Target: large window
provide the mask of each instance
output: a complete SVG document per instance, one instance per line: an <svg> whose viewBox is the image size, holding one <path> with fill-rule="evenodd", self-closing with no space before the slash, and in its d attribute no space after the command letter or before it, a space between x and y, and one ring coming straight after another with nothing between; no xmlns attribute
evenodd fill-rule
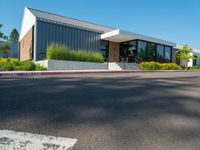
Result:
<svg viewBox="0 0 200 150"><path fill-rule="evenodd" d="M157 62L163 62L164 60L164 48L166 48L162 45L157 45L156 59Z"/></svg>
<svg viewBox="0 0 200 150"><path fill-rule="evenodd" d="M109 49L108 51L109 47L109 42L107 41L103 41L102 39L101 44L101 52L104 58L104 61L107 61L108 57L108 53Z"/></svg>
<svg viewBox="0 0 200 150"><path fill-rule="evenodd" d="M146 52L147 46L147 42L142 41L138 41L138 52L137 53L138 57L145 61L146 59Z"/></svg>
<svg viewBox="0 0 200 150"><path fill-rule="evenodd" d="M136 50L136 41L131 41L130 43L129 41L128 51L132 51Z"/></svg>
<svg viewBox="0 0 200 150"><path fill-rule="evenodd" d="M171 62L172 56L172 48L167 46L165 46L165 55L164 59L165 57L165 62L168 62L166 63Z"/></svg>
<svg viewBox="0 0 200 150"><path fill-rule="evenodd" d="M141 60L146 61L155 61L163 63L164 62L171 62L172 60L172 47L159 44L158 44L151 42L150 42L139 40L135 41L126 42L122 43L121 46L120 54L124 57L128 58L129 61L127 62L134 62L136 57L134 56L138 56Z"/></svg>
<svg viewBox="0 0 200 150"><path fill-rule="evenodd" d="M122 43L121 46L120 56L122 56L124 58L128 57L127 56L129 46L128 42L124 42L126 43Z"/></svg>
<svg viewBox="0 0 200 150"><path fill-rule="evenodd" d="M135 41L128 41L130 42L125 42L121 44L121 50L120 55L123 57L128 59L128 62L135 62L135 58L137 51L137 42Z"/></svg>
<svg viewBox="0 0 200 150"><path fill-rule="evenodd" d="M130 43L129 41L128 50L128 62L135 62L135 57L137 52L136 41L131 41Z"/></svg>
<svg viewBox="0 0 200 150"><path fill-rule="evenodd" d="M148 43L147 46L147 61L155 61L155 58L156 54L155 56L156 52L156 44L152 43Z"/></svg>

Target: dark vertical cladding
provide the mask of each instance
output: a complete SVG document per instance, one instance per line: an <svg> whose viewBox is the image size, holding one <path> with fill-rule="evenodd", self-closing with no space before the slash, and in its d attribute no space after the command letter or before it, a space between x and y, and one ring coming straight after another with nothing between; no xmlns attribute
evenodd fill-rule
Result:
<svg viewBox="0 0 200 150"><path fill-rule="evenodd" d="M86 29L77 28L75 27L58 24L38 20L37 23L37 48L37 60L40 59L42 59L46 57L46 49L50 43L57 43L62 44L74 50L85 50L96 51L100 51L100 37L101 33L96 31L90 31Z"/></svg>

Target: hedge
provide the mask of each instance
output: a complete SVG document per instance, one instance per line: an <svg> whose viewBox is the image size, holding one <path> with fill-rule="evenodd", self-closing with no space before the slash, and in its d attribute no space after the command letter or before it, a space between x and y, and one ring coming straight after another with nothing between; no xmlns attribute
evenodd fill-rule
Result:
<svg viewBox="0 0 200 150"><path fill-rule="evenodd" d="M47 69L43 67L38 65L34 64L34 62L28 61L24 62L20 62L18 59L12 58L0 58L0 71L15 71L13 70L22 71L35 71L33 70L42 71Z"/></svg>
<svg viewBox="0 0 200 150"><path fill-rule="evenodd" d="M50 60L64 60L73 61L90 62L96 62L103 63L104 61L104 59L101 53L96 51L77 50L72 50L64 46L65 45L56 44L52 43L54 44L50 44L47 49L47 59Z"/></svg>
<svg viewBox="0 0 200 150"><path fill-rule="evenodd" d="M174 63L165 63L151 62L142 62L139 66L140 69L143 70L181 70L182 68L178 65Z"/></svg>
<svg viewBox="0 0 200 150"><path fill-rule="evenodd" d="M200 66L194 66L188 69L196 70L200 70Z"/></svg>

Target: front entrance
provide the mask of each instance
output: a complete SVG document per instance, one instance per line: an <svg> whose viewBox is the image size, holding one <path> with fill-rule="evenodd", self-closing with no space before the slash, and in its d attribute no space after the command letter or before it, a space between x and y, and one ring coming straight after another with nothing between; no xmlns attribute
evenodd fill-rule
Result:
<svg viewBox="0 0 200 150"><path fill-rule="evenodd" d="M127 54L128 62L129 63L135 63L136 53L137 55L137 50L128 50L128 56Z"/></svg>
<svg viewBox="0 0 200 150"><path fill-rule="evenodd" d="M130 42L126 42L121 44L120 53L120 55L124 58L125 58L127 63L135 63L136 60L135 59L137 54L136 41L132 41Z"/></svg>

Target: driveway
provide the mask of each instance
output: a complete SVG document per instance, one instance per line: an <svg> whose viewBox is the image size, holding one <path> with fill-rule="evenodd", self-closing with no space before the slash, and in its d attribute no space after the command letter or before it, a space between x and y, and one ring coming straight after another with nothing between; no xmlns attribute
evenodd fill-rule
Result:
<svg viewBox="0 0 200 150"><path fill-rule="evenodd" d="M5 78L0 80L0 130L13 130L21 132L26 132L78 139L77 143L73 150L170 150L200 150L200 72L167 72L165 73L141 73L119 74L79 75L35 77Z"/></svg>

